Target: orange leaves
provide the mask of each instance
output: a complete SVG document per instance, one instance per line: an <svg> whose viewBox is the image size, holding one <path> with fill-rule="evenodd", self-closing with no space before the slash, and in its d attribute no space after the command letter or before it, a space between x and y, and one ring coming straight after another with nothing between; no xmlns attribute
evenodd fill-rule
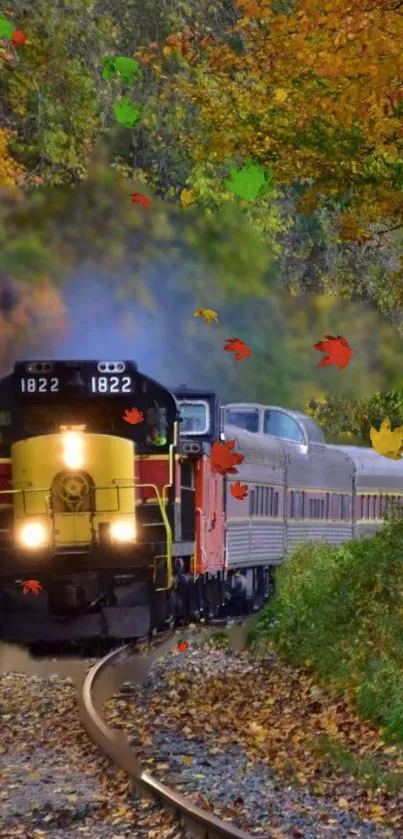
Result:
<svg viewBox="0 0 403 839"><path fill-rule="evenodd" d="M211 465L213 469L223 475L227 474L235 474L239 471L235 467L235 465L242 463L244 459L244 455L232 451L235 445L235 440L230 440L223 443L217 440L212 444L210 458Z"/></svg>
<svg viewBox="0 0 403 839"><path fill-rule="evenodd" d="M401 114L395 110L401 92L403 19L393 3L372 2L369 6L347 0L299 0L287 14L272 14L271 3L264 0L236 0L239 18L230 34L242 34L243 50L241 56L218 38L205 49L200 40L184 34L183 41L191 44L198 57L192 59L199 73L175 81L175 89L191 103L200 106L200 124L182 131L178 141L195 160L206 160L213 146L217 165L241 156L239 163L244 163L252 156L257 160L266 160L268 137L274 180L280 184L293 184L296 178L318 183L321 202L335 187L337 197L346 193L346 181L355 164L357 176L351 186L357 199L349 221L341 232L341 239L365 242L367 235L365 220L369 207L363 196L370 177L371 183L371 205L377 208L377 220L390 217L393 198L400 191L393 183L393 166L399 163L398 137L401 129ZM388 199L377 204L383 187L390 187ZM182 44L180 35L171 36L171 50L175 41ZM259 131L246 129L249 122L259 125ZM304 137L296 137L297 126L303 126ZM206 134L211 135L211 145L204 142Z"/></svg>
<svg viewBox="0 0 403 839"><path fill-rule="evenodd" d="M239 480L238 480L230 484L230 490L231 494L235 499L240 500L244 500L248 495L248 488L246 484L241 484Z"/></svg>
<svg viewBox="0 0 403 839"><path fill-rule="evenodd" d="M292 811L309 817L314 833L317 826L319 835L339 835L334 817L336 808L351 812L361 822L367 819L402 826L403 822L400 792L385 794L373 784L384 772L400 772L401 768L395 756L390 755L375 726L359 719L354 710L354 702L345 696L336 696L314 684L304 671L288 665L269 647L268 661L253 661L245 651L238 654L246 665L240 680L239 669L232 668L232 656L215 648L210 654L216 659L225 656L225 672L210 673L211 660L201 648L197 671L170 671L167 676L167 688L157 693L147 707L137 706L132 729L138 735L140 722L141 738L150 737L156 713L163 722L161 731L169 731L171 737L180 732L192 740L201 740L212 755L227 751L229 743L242 752L250 765L255 761L275 772L281 786L299 781L301 796L282 803L287 822L285 833L279 830L278 821L271 825L273 837L303 837L307 825L300 831L289 821ZM134 719L133 714L126 714L119 708L119 718ZM184 753L183 765L191 766L190 756ZM329 736L326 732L333 729L339 733ZM375 777L369 778L368 765ZM305 796L309 789L313 796Z"/></svg>
<svg viewBox="0 0 403 839"><path fill-rule="evenodd" d="M21 30L15 30L12 37L11 42L12 46L16 49L18 45L22 47L25 43L26 38L25 33Z"/></svg>
<svg viewBox="0 0 403 839"><path fill-rule="evenodd" d="M151 200L145 196L139 193L133 193L132 195L131 193L132 203L135 203L140 204L144 207L148 207L151 202Z"/></svg>
<svg viewBox="0 0 403 839"><path fill-rule="evenodd" d="M351 212L347 213L341 214L339 220L340 229L339 236L342 241L355 241L361 243L372 239L373 238L360 223L358 218Z"/></svg>
<svg viewBox="0 0 403 839"><path fill-rule="evenodd" d="M235 361L239 361L245 358L251 358L251 352L248 345L238 338L234 339L226 339L226 343L223 347L224 351L233 352L235 353Z"/></svg>
<svg viewBox="0 0 403 839"><path fill-rule="evenodd" d="M42 589L42 587L38 581L34 580L26 580L21 582L23 594L27 594L30 590L34 595L38 595Z"/></svg>
<svg viewBox="0 0 403 839"><path fill-rule="evenodd" d="M125 415L122 417L125 421L131 424L138 424L144 421L144 417L143 413L134 407L130 409L125 409Z"/></svg>
<svg viewBox="0 0 403 839"><path fill-rule="evenodd" d="M336 364L340 370L344 369L350 361L352 356L352 351L346 339L340 336L325 335L326 341L320 341L313 345L316 350L327 353L327 355L321 359L318 366L322 367Z"/></svg>

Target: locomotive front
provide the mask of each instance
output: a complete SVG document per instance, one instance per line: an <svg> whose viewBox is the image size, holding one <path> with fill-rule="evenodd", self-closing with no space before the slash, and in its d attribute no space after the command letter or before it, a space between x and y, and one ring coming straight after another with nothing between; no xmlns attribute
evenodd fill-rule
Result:
<svg viewBox="0 0 403 839"><path fill-rule="evenodd" d="M8 384L10 423L9 433L11 493L4 488L0 494L0 506L12 506L13 518L0 550L0 638L25 643L105 637L137 637L145 634L150 626L151 593L156 555L169 561L170 527L167 509L173 456L176 412L175 400L167 390L138 372L134 362L78 362L29 362L17 364ZM155 482L146 485L155 497L160 514L158 540L149 541L137 512L141 506L142 478L141 459L165 457L166 469L160 487ZM37 583L34 595L24 593L23 582Z"/></svg>
<svg viewBox="0 0 403 839"><path fill-rule="evenodd" d="M115 547L130 549L135 541L135 498L133 445L131 441L106 435L86 433L84 427L62 427L59 434L42 435L17 442L11 447L11 454L14 495L14 518L15 540L20 552L30 556L38 569L38 560L42 565L53 556L106 549L111 551Z"/></svg>

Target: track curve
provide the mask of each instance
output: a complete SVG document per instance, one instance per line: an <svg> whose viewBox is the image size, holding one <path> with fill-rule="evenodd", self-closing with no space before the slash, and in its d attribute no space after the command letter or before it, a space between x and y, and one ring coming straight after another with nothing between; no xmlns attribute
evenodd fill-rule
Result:
<svg viewBox="0 0 403 839"><path fill-rule="evenodd" d="M101 714L102 705L116 693L123 684L128 681L135 684L142 684L146 681L153 663L159 658L177 647L177 638L171 638L154 649L148 656L140 655L134 651L133 645L127 645L110 653L98 662L88 673L81 688L78 692L80 717L83 726L92 740L108 758L129 774L133 781L133 787L141 797L152 797L161 805L177 816L185 829L197 839L253 839L252 835L235 827L193 804L188 798L174 791L154 778L148 771L144 770L126 735L108 727ZM235 651L242 649L247 629L242 625L238 625L226 630L229 640L230 648ZM191 631L181 633L181 638L190 637ZM211 629L205 634L212 634L217 630Z"/></svg>

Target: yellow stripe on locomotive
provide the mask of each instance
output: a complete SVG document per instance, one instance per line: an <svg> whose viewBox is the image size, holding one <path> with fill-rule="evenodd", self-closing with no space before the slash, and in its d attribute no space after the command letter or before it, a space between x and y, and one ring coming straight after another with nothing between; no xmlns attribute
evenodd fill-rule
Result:
<svg viewBox="0 0 403 839"><path fill-rule="evenodd" d="M39 436L14 443L11 449L13 488L21 491L14 493L14 519L16 543L23 549L65 549L96 544L106 541L130 544L135 540L134 454L132 441L118 437L67 430L63 433Z"/></svg>

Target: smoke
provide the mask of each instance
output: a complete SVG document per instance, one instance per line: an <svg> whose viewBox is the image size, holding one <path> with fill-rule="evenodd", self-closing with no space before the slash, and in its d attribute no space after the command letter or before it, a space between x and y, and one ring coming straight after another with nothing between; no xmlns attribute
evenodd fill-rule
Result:
<svg viewBox="0 0 403 839"><path fill-rule="evenodd" d="M140 371L170 387L174 387L181 383L196 387L198 371L187 355L183 333L186 324L193 315L195 305L189 293L177 291L170 293L167 288L166 278L160 275L147 283L147 289L150 295L150 302L148 306L129 299L119 299L119 287L114 287L111 279L109 287L105 281L83 272L66 286L64 300L68 312L70 323L66 336L55 344L50 357L62 359L134 360ZM39 357L31 350L29 358Z"/></svg>

